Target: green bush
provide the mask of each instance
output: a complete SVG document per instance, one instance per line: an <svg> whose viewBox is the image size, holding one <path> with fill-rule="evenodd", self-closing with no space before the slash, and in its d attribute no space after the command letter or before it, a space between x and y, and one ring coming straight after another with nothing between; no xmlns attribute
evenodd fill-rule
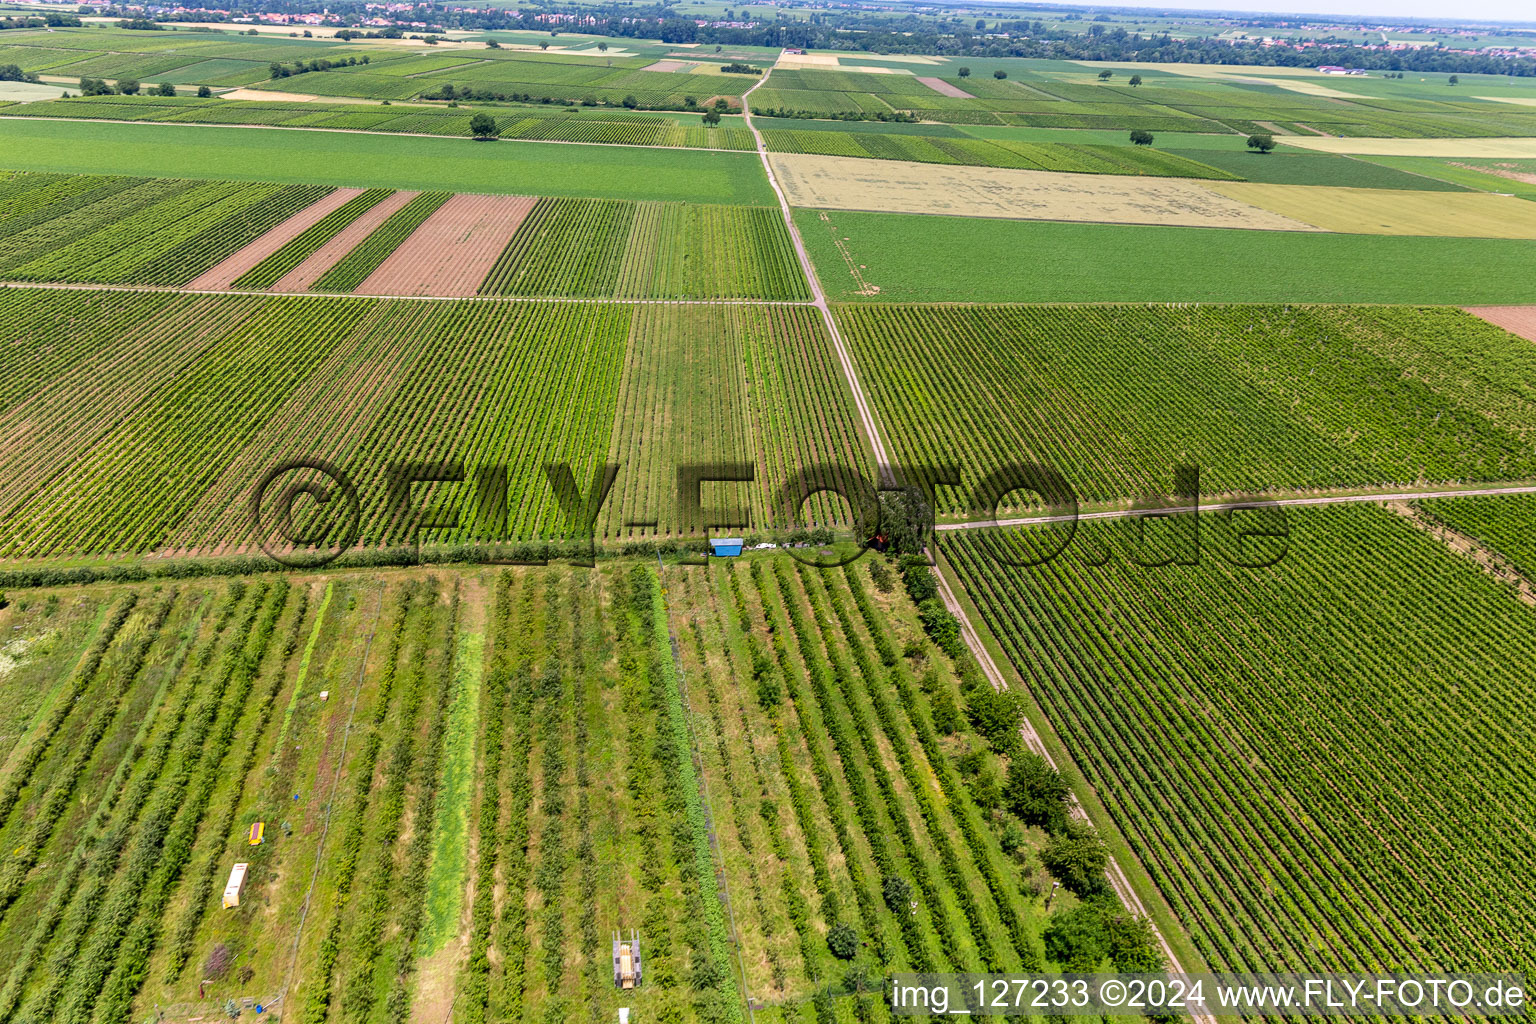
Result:
<svg viewBox="0 0 1536 1024"><path fill-rule="evenodd" d="M1056 835L1065 831L1069 818L1070 785L1066 778L1043 758L1032 752L1021 752L1011 759L1003 792L1003 799L1009 810L1027 824L1041 827Z"/></svg>
<svg viewBox="0 0 1536 1024"><path fill-rule="evenodd" d="M960 658L965 650L961 635L959 621L944 606L943 602L937 597L932 597L919 603L918 608L919 619L926 634L942 650L952 658Z"/></svg>
<svg viewBox="0 0 1536 1024"><path fill-rule="evenodd" d="M1070 820L1062 833L1051 838L1040 857L1045 866L1067 889L1080 896L1085 897L1109 891L1105 871L1108 861L1108 849L1103 839L1089 822L1078 819Z"/></svg>
<svg viewBox="0 0 1536 1024"><path fill-rule="evenodd" d="M844 922L839 921L832 924L828 931L826 940L828 948L836 958L843 960L852 960L857 954L859 943L857 935L853 928Z"/></svg>

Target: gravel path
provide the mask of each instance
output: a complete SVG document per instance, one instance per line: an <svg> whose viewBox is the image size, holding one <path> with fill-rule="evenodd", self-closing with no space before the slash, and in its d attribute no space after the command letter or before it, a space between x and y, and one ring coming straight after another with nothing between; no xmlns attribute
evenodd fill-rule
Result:
<svg viewBox="0 0 1536 1024"><path fill-rule="evenodd" d="M883 485L891 485L894 480L887 455L872 408L860 385L854 363L830 311L825 294L806 251L802 238L793 219L787 198L774 173L766 144L751 115L748 96L767 82L772 72L772 67L742 97L742 110L747 127L751 131L768 180L779 201L781 212L803 272L812 289L813 303L819 311L832 340L841 366L855 402L856 408L875 456L877 472Z"/></svg>

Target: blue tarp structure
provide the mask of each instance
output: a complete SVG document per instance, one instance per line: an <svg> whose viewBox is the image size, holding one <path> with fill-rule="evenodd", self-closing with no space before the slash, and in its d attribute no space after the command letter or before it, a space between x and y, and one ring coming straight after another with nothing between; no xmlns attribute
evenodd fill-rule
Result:
<svg viewBox="0 0 1536 1024"><path fill-rule="evenodd" d="M736 557L741 555L744 542L742 538L721 538L710 540L711 552L715 557Z"/></svg>

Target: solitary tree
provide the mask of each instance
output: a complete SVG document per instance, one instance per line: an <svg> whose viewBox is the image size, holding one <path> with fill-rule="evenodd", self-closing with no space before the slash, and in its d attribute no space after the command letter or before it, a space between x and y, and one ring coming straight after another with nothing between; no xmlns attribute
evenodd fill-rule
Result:
<svg viewBox="0 0 1536 1024"><path fill-rule="evenodd" d="M1459 77L1456 75L1451 75L1448 80L1448 84L1451 86L1455 86L1459 84Z"/></svg>
<svg viewBox="0 0 1536 1024"><path fill-rule="evenodd" d="M1142 77L1138 74L1134 74L1129 80L1129 85L1133 87L1139 87L1142 83Z"/></svg>
<svg viewBox="0 0 1536 1024"><path fill-rule="evenodd" d="M1007 72L1002 70L996 70L994 73L994 79L1003 80L1007 78Z"/></svg>
<svg viewBox="0 0 1536 1024"><path fill-rule="evenodd" d="M1247 147L1262 154L1266 154L1272 151L1276 145L1274 138L1271 134L1264 133L1250 136L1247 140Z"/></svg>
<svg viewBox="0 0 1536 1024"><path fill-rule="evenodd" d="M606 52L609 48L608 44L604 41L600 41L597 47L600 52Z"/></svg>
<svg viewBox="0 0 1536 1024"><path fill-rule="evenodd" d="M171 83L165 82L159 84L157 88L157 95L165 97L174 97L176 94L175 86Z"/></svg>
<svg viewBox="0 0 1536 1024"><path fill-rule="evenodd" d="M541 41L539 45L540 45L541 50L547 50L549 46L548 41Z"/></svg>
<svg viewBox="0 0 1536 1024"><path fill-rule="evenodd" d="M965 79L971 75L971 68L963 66L958 69L958 76Z"/></svg>
<svg viewBox="0 0 1536 1024"><path fill-rule="evenodd" d="M721 114L716 110L711 109L703 114L702 121L708 127L713 127L719 125L721 121Z"/></svg>
<svg viewBox="0 0 1536 1024"><path fill-rule="evenodd" d="M211 98L212 92L210 87L206 85L200 85L197 90L197 96L200 98Z"/></svg>
<svg viewBox="0 0 1536 1024"><path fill-rule="evenodd" d="M125 78L126 79L119 79L117 85L118 90L124 95L137 95L140 89L140 84L137 80Z"/></svg>
<svg viewBox="0 0 1536 1024"><path fill-rule="evenodd" d="M1143 129L1138 129L1130 132L1130 140L1134 145L1141 146L1151 146L1155 138L1152 133Z"/></svg>
<svg viewBox="0 0 1536 1024"><path fill-rule="evenodd" d="M1099 81L1108 81L1113 75L1113 71L1109 69L1103 69L1098 74Z"/></svg>
<svg viewBox="0 0 1536 1024"><path fill-rule="evenodd" d="M495 119L489 113L481 112L476 114L471 118L470 128L473 135L478 139L488 139L496 136L497 130Z"/></svg>

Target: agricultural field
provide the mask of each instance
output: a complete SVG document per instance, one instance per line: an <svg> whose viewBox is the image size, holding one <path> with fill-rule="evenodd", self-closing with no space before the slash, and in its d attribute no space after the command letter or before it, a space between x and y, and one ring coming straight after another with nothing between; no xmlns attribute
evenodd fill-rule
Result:
<svg viewBox="0 0 1536 1024"><path fill-rule="evenodd" d="M1288 139L1324 135L1347 138L1438 139L1536 136L1536 111L1498 98L1447 92L1432 98L1406 83L1374 82L1376 96L1352 91L1354 80L1335 88L1288 73L1267 79L1255 76L1310 70L1141 64L1104 64L1013 58L930 58L930 66L859 67L829 55L836 67L817 66L823 55L812 55L798 67L778 67L765 87L753 95L753 108L771 116L797 117L908 115L919 120L968 125L998 125L1128 131L1234 133L1273 132ZM1130 75L1139 74L1148 84L1131 86ZM1227 79L1227 72L1241 73L1241 80ZM1111 78L1097 78L1106 69Z"/></svg>
<svg viewBox="0 0 1536 1024"><path fill-rule="evenodd" d="M1473 139L1374 139L1298 136L1285 138L1285 144L1311 151L1377 157L1410 157L1443 159L1464 158L1484 160L1536 158L1536 137Z"/></svg>
<svg viewBox="0 0 1536 1024"><path fill-rule="evenodd" d="M1358 158L1363 161L1437 181L1452 183L1460 187L1511 195L1530 200L1536 199L1536 184L1528 179L1536 174L1536 159L1528 155L1525 159L1461 157L1448 158L1373 156Z"/></svg>
<svg viewBox="0 0 1536 1024"><path fill-rule="evenodd" d="M1511 304L1536 303L1536 252L1527 240L1375 235L1071 223L800 209L793 215L829 297L858 302L1233 302Z"/></svg>
<svg viewBox="0 0 1536 1024"><path fill-rule="evenodd" d="M257 87L318 96L354 96L375 99L405 100L442 94L445 86L462 95L494 94L498 98L528 102L593 101L617 105L627 98L642 107L682 109L689 94L702 106L721 96L739 107L739 95L756 81L756 77L645 70L656 62L645 56L612 56L597 52L529 53L504 50L476 50L449 55L407 56L380 63L360 64L278 78Z"/></svg>
<svg viewBox="0 0 1536 1024"><path fill-rule="evenodd" d="M1536 577L1536 536L1530 528L1536 520L1536 498L1528 495L1511 495L1421 501L1414 504L1432 521L1467 538L1505 560L1512 569L1528 579Z"/></svg>
<svg viewBox="0 0 1536 1024"><path fill-rule="evenodd" d="M49 78L66 81L89 75L113 80L129 77L159 83L241 86L267 80L270 62L324 59L334 60L379 53L380 47L334 40L277 38L211 32L138 33L91 27L6 33L3 61Z"/></svg>
<svg viewBox="0 0 1536 1024"><path fill-rule="evenodd" d="M607 461L620 467L600 523L604 537L642 539L650 529L627 524L651 521L677 524L677 453L685 451L688 463L753 466L752 481L707 484L701 492L701 505L719 510L718 525L754 529L785 521L775 493L799 470L812 466L832 467L818 476L852 494L852 475L874 480L874 468L823 326L812 307L722 305L649 305L635 309L628 359L619 386ZM800 523L824 526L846 522L849 509L826 496L816 496L800 512Z"/></svg>
<svg viewBox="0 0 1536 1024"><path fill-rule="evenodd" d="M1166 142L1159 136L1158 146L1172 150L1177 155L1221 170L1246 181L1286 185L1315 185L1359 189L1387 189L1437 193L1462 191L1473 186L1429 177L1424 174L1342 154L1319 153L1283 145L1269 154L1259 154L1247 149L1222 149L1186 148L1177 141Z"/></svg>
<svg viewBox="0 0 1536 1024"><path fill-rule="evenodd" d="M578 1006L614 1015L609 942L616 929L644 929L646 984L624 999L640 1011L690 1020L742 1017L702 827L704 811L690 765L688 738L654 571L486 573L250 581L73 596L10 615L87 655L34 700L37 716L20 740L32 785L7 773L5 915L7 1015L140 1017L159 1006L182 1018L203 1008L260 1004L288 1021L356 1020L443 1013L450 1004L471 1019L557 1020ZM252 865L238 908L220 908L220 890L235 860ZM265 823L265 842L251 849L245 836L254 821ZM37 810L62 800L70 813L34 821Z"/></svg>
<svg viewBox="0 0 1536 1024"><path fill-rule="evenodd" d="M1508 196L1473 193L1454 193L1376 189L1347 189L1321 186L1218 182L1209 187L1228 196L1329 231L1355 233L1449 237L1536 238L1536 204Z"/></svg>
<svg viewBox="0 0 1536 1024"><path fill-rule="evenodd" d="M442 191L398 192L302 186L0 172L0 278L21 281L119 283L391 295L498 295L645 298L810 298L779 212L766 208L597 200L465 195Z"/></svg>
<svg viewBox="0 0 1536 1024"><path fill-rule="evenodd" d="M0 185L0 197L20 214L0 220L0 277L24 281L80 281L169 285L183 285L266 232L327 196L328 187L98 176L10 175Z"/></svg>
<svg viewBox="0 0 1536 1024"><path fill-rule="evenodd" d="M419 488L416 507L454 513L457 526L421 529L422 543L447 545L566 535L544 464L567 461L584 494L595 469L610 459L621 467L610 518L596 523L597 539L698 534L677 508L675 465L709 461L712 452L756 466L760 479L748 492L754 525L765 530L784 525L784 513L769 498L792 472L824 462L862 469L868 457L815 310L790 307L671 307L490 300L438 301L11 288L0 291L6 335L28 341L7 351L0 419L7 438L3 559L30 559L158 552L210 556L255 552L249 495L264 472L287 459L324 459L343 470L359 488L358 543L365 548L412 543L412 524L393 520L386 469L398 463L461 462L464 481ZM484 466L504 471L500 501L485 480ZM741 390L719 388L713 375L730 373ZM689 437L714 443L693 451ZM653 491L637 481L666 480Z"/></svg>
<svg viewBox="0 0 1536 1024"><path fill-rule="evenodd" d="M887 1024L895 972L1536 971L1536 795L1526 679L1536 640L1536 102L1536 77L1321 77L1315 69L890 53L938 31L961 53L1129 53L1120 27L1169 52L1258 50L1255 20L914 7L803 10L692 0L654 10L526 11L478 0L367 40L262 18L253 29L135 21L3 32L0 62L17 81L0 102L0 1024L195 1024L236 1017L317 1024L597 1024L629 1007L638 1024ZM639 987L615 986L610 943L634 932L644 954ZM51 98L85 76L142 79L142 93ZM1437 49L1401 57L1442 67L1475 58ZM239 900L220 900L235 863L249 868Z"/></svg>
<svg viewBox="0 0 1536 1024"><path fill-rule="evenodd" d="M933 214L956 216L1287 231L1320 230L1298 219L1271 212L1191 180L979 167L964 167L835 156L775 154L771 161L792 205L820 209Z"/></svg>
<svg viewBox="0 0 1536 1024"><path fill-rule="evenodd" d="M874 980L883 969L1016 970L1050 965L1040 940L1054 916L1081 917L1087 905L1066 892L1047 905L1040 830L1004 842L989 794L966 775L1002 765L955 710L967 670L925 642L913 603L861 567L822 573L778 556L710 569L607 559L594 568L483 568L329 573L34 591L0 611L14 657L0 683L9 724L0 791L0 942L7 953L0 1008L9 1018L190 1018L224 1008L307 1022L409 1018L535 1021L612 1016L617 1006L679 1022L755 1018L779 1024L889 1020ZM634 929L643 949L643 983L627 993L613 987L610 939ZM235 862L249 865L236 906L223 906L222 886ZM1130 921L1114 957L1155 956Z"/></svg>
<svg viewBox="0 0 1536 1024"><path fill-rule="evenodd" d="M802 300L810 298L779 211L766 208L623 202L618 200L545 200L535 207L485 279L479 291L487 295L537 295L707 298L730 297Z"/></svg>
<svg viewBox="0 0 1536 1024"><path fill-rule="evenodd" d="M840 307L839 318L896 456L913 465L959 464L962 487L939 493L937 506L943 513L986 513L965 499L984 475L1007 464L1042 463L1059 471L1085 505L1123 508L1142 496L1172 493L1174 466L1198 465L1203 495L1313 494L1328 490L1520 480L1536 477L1536 404L1525 385L1536 371L1536 346L1459 310L1438 308L1261 306L929 307L872 304Z"/></svg>
<svg viewBox="0 0 1536 1024"><path fill-rule="evenodd" d="M1213 551L1218 516L1201 525L1198 564L1146 567L1147 549L1114 523L1086 524L1061 556L1033 569L1007 567L1019 539L988 530L943 534L942 555L1012 666L1214 970L1530 970L1533 891L1525 853L1532 811L1524 771L1533 739L1520 712L1528 696L1514 664L1526 664L1536 649L1536 618L1497 581L1406 519L1378 506L1288 510L1288 553L1269 569L1238 568Z"/></svg>
<svg viewBox="0 0 1536 1024"><path fill-rule="evenodd" d="M799 131L769 128L763 133L770 148L777 153L857 157L930 163L1083 173L1135 175L1231 180L1239 176L1181 155L1131 147L1061 144L1052 146L1033 143L931 135L885 134L866 132Z"/></svg>
<svg viewBox="0 0 1536 1024"><path fill-rule="evenodd" d="M1228 180L1194 181L1165 175L1133 179L1108 173L1071 173L1013 168L963 167L839 156L777 154L772 162L793 205L818 209L1190 227L1463 237L1536 238L1536 206L1510 196L1465 192L1341 188L1318 185L1282 185Z"/></svg>
<svg viewBox="0 0 1536 1024"><path fill-rule="evenodd" d="M702 126L696 117L685 123L676 115L590 112L582 108L552 112L547 107L463 106L453 110L440 106L390 106L356 103L336 104L305 102L154 96L74 97L23 104L10 109L8 116L121 120L150 123L186 123L357 131L471 137L470 121L476 110L487 110L496 118L499 138L512 139L747 151L753 148L751 136L734 116L713 129Z"/></svg>
<svg viewBox="0 0 1536 1024"><path fill-rule="evenodd" d="M78 123L0 118L0 144L7 169L93 174L108 166L116 173L149 177L171 175L232 180L431 190L435 189L600 198L614 195L614 181L625 181L624 196L631 199L761 205L774 202L755 153L709 152L658 147L579 146L530 142L504 146L481 144L471 140L344 132L296 132L165 124Z"/></svg>

